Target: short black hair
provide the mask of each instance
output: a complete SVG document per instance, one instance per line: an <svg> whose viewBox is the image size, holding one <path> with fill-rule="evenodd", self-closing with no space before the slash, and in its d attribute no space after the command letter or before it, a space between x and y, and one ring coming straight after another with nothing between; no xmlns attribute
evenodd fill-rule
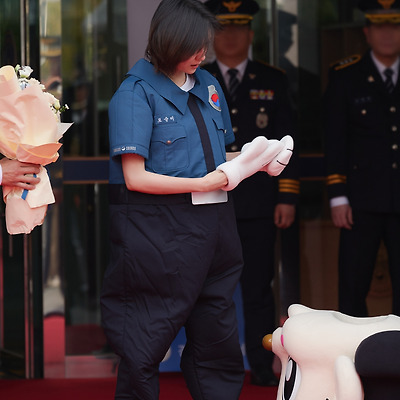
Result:
<svg viewBox="0 0 400 400"><path fill-rule="evenodd" d="M215 30L219 28L219 24L215 16L198 0L162 0L154 14L151 23L149 32L148 43L146 50L146 57L154 66L157 71L161 71L167 75L174 73L179 63L188 59L202 49L208 49L213 40Z"/></svg>

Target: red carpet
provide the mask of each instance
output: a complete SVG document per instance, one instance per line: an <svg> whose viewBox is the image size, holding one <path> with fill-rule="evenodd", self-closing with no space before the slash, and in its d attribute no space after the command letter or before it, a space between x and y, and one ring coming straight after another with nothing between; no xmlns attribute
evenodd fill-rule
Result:
<svg viewBox="0 0 400 400"><path fill-rule="evenodd" d="M0 380L0 398L7 400L105 400L112 400L114 394L115 382L115 378L105 378L103 379L55 379L33 380ZM190 400L191 398L186 388L185 383L180 373L162 373L160 377L160 383L161 389L160 400ZM276 400L276 388L266 388L254 386L249 384L249 376L246 376L245 383L240 400Z"/></svg>

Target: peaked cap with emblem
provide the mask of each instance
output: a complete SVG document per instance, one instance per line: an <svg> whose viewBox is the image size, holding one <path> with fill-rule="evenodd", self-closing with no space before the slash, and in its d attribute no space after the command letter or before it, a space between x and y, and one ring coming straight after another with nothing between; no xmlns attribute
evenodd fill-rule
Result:
<svg viewBox="0 0 400 400"><path fill-rule="evenodd" d="M204 3L207 8L215 15L221 24L235 24L244 25L250 23L253 18L253 15L259 11L259 7L258 3L254 0L209 0Z"/></svg>
<svg viewBox="0 0 400 400"><path fill-rule="evenodd" d="M389 23L400 24L400 0L360 0L358 3L358 8L365 13L365 16L368 22L375 24L384 23Z"/></svg>

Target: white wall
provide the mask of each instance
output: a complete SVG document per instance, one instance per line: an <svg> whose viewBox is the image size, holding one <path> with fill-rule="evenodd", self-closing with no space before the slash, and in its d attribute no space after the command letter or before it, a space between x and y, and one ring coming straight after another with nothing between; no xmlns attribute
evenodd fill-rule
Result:
<svg viewBox="0 0 400 400"><path fill-rule="evenodd" d="M155 11L161 0L127 0L128 38L128 52L129 68L143 56L147 45L147 40L151 19ZM203 2L206 0L199 0Z"/></svg>
<svg viewBox="0 0 400 400"><path fill-rule="evenodd" d="M160 0L127 0L128 38L128 53L129 67L133 66L139 59L143 57L147 44L148 33L151 19L156 9L160 2Z"/></svg>

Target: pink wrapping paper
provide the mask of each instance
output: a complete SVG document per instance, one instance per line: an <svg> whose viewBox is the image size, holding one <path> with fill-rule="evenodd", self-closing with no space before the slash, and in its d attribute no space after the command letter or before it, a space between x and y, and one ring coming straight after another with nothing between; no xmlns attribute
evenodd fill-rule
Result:
<svg viewBox="0 0 400 400"><path fill-rule="evenodd" d="M22 198L23 191L17 188L3 187L3 198L6 204L6 219L7 231L11 234L30 233L34 227L42 224L47 210L47 205L55 202L54 196L46 170L43 166L56 161L59 155L58 151L61 145L58 141L71 124L63 124L59 122L59 117L53 111L50 106L48 94L44 92L38 82L21 89L13 67L4 65L0 70L0 152L8 158L42 165L40 173L41 182L33 190L27 191L26 200Z"/></svg>

